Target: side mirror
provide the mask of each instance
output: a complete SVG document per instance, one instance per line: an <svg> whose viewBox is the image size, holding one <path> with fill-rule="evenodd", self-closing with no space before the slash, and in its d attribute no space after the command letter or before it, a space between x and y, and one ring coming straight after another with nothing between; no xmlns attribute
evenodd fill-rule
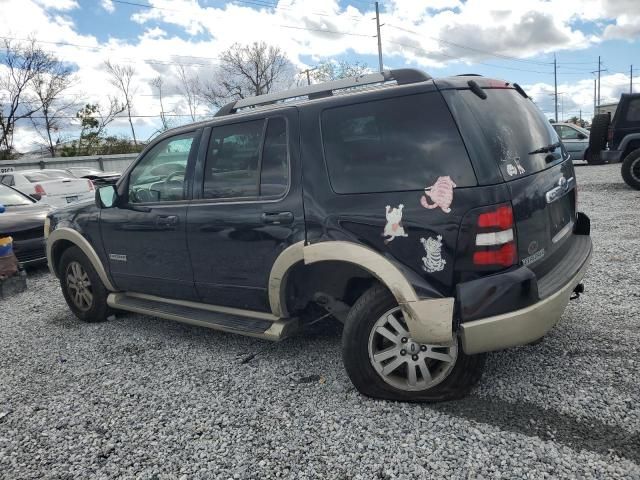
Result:
<svg viewBox="0 0 640 480"><path fill-rule="evenodd" d="M112 208L116 203L118 197L116 189L114 185L106 185L108 186L103 186L97 189L95 198L97 206L102 209L107 208Z"/></svg>
<svg viewBox="0 0 640 480"><path fill-rule="evenodd" d="M579 134L578 132L578 139L579 139L583 140L587 138L587 135L584 134L580 132Z"/></svg>

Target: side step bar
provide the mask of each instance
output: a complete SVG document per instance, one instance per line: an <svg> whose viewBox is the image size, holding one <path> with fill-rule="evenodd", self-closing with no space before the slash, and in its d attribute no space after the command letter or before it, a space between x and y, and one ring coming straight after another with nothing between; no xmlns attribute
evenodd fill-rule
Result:
<svg viewBox="0 0 640 480"><path fill-rule="evenodd" d="M120 292L108 294L107 304L114 309L128 311L210 328L217 330L260 338L275 341L281 340L293 334L298 328L298 320L294 318L279 319L271 314L210 305L193 302L176 300L142 294Z"/></svg>

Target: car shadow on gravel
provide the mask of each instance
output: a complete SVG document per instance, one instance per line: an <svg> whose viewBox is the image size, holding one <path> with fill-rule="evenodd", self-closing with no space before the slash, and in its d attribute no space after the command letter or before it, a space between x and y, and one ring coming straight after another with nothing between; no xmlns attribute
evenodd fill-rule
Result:
<svg viewBox="0 0 640 480"><path fill-rule="evenodd" d="M618 426L612 426L594 419L582 420L570 415L563 414L553 409L546 409L527 402L512 403L495 397L470 396L457 401L429 405L424 408L480 423L492 425L501 429L529 436L536 436L543 440L558 442L578 451L582 449L604 455L617 455L640 465L640 433L628 432Z"/></svg>

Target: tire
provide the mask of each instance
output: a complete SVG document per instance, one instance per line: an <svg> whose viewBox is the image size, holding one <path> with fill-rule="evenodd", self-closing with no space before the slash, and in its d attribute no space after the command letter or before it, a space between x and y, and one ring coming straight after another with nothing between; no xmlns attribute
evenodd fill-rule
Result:
<svg viewBox="0 0 640 480"><path fill-rule="evenodd" d="M599 114L594 116L591 127L589 138L589 157L587 160L589 164L602 164L603 162L600 158L600 152L606 148L608 133L608 129L610 122L609 114Z"/></svg>
<svg viewBox="0 0 640 480"><path fill-rule="evenodd" d="M621 168L622 177L629 186L640 191L640 149L637 149L628 154L624 159Z"/></svg>
<svg viewBox="0 0 640 480"><path fill-rule="evenodd" d="M88 258L79 248L74 246L66 249L62 255L59 266L59 274L62 291L68 306L77 318L86 322L98 322L106 320L114 312L107 306L107 298L108 292Z"/></svg>
<svg viewBox="0 0 640 480"><path fill-rule="evenodd" d="M394 343L387 339L389 346L378 352L385 356L387 351L403 348L406 353L401 357L399 353L387 359L385 367L399 361L403 362L388 375L378 373L382 367L380 362L377 367L372 348L385 336L378 333L380 322L392 315L403 328L402 314L396 302L387 289L378 284L366 291L356 302L351 309L346 319L342 339L342 352L344 365L350 379L359 392L370 397L389 400L413 402L433 402L457 399L466 395L481 378L486 355L466 355L460 346L457 336L452 347L422 346L412 350L420 355L408 354L408 349L417 345L409 337L407 342L403 343L402 333L396 329L397 337ZM432 383L428 382L422 373L425 360L427 371L433 374ZM419 379L413 378L415 387L410 385L409 367L413 369ZM435 360L431 355L451 358L452 361Z"/></svg>

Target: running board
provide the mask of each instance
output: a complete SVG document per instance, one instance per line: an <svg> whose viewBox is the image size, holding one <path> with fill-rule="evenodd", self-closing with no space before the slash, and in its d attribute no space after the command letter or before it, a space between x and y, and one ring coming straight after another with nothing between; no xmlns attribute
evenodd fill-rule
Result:
<svg viewBox="0 0 640 480"><path fill-rule="evenodd" d="M298 321L294 318L286 318L280 319L268 313L251 311L171 299L141 294L119 292L109 294L107 300L108 305L114 309L128 311L210 328L217 330L275 341L281 340L293 334L298 328Z"/></svg>

